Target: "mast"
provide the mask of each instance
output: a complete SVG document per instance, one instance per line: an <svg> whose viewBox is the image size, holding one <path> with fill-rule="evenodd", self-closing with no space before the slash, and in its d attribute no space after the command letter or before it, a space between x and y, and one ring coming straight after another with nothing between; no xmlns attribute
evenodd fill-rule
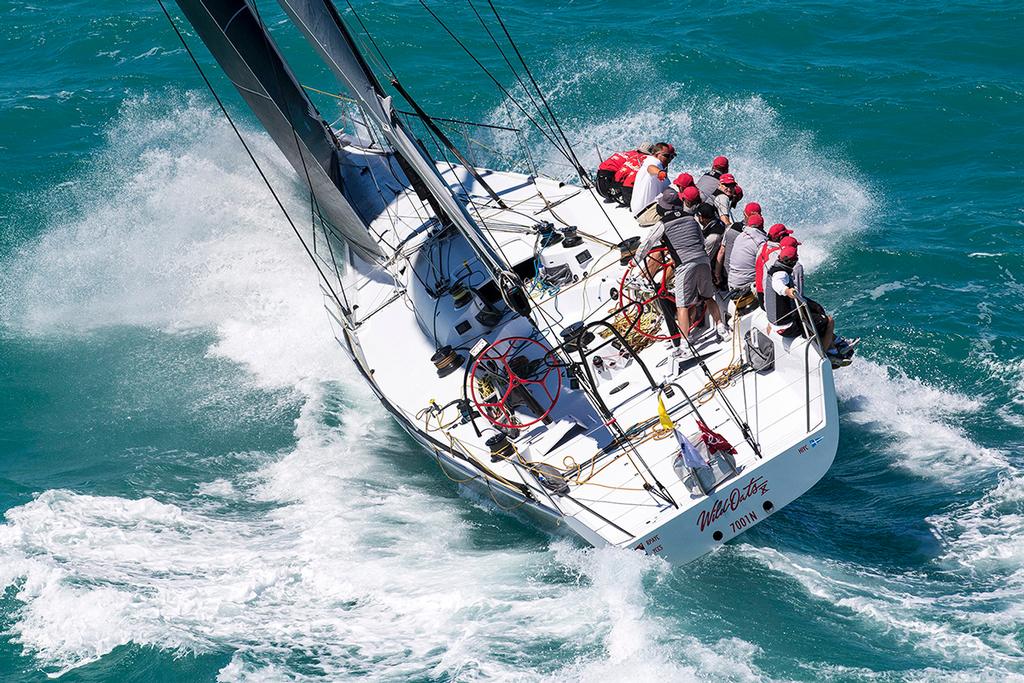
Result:
<svg viewBox="0 0 1024 683"><path fill-rule="evenodd" d="M305 93L247 0L176 0L189 22L300 177L306 182L321 213L337 230L352 249L368 262L380 262L385 256L365 222L345 196L340 166L343 152L330 127Z"/></svg>
<svg viewBox="0 0 1024 683"><path fill-rule="evenodd" d="M421 147L394 109L391 96L387 95L367 63L354 39L331 0L278 0L281 6L360 105L366 116L375 123L394 150L403 167L414 186L419 182L433 200L431 204L453 223L491 274L510 307L524 315L529 312L529 304L520 280L496 252L464 205L457 200L437 169L436 164Z"/></svg>

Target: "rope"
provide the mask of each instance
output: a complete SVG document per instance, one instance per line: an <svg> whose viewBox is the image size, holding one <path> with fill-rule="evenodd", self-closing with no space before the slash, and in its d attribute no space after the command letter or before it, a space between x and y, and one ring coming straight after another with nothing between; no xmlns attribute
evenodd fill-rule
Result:
<svg viewBox="0 0 1024 683"><path fill-rule="evenodd" d="M572 164L573 160L567 152L562 148L560 143L542 127L537 122L508 90L455 34L439 16L426 4L425 0L419 0L420 4L431 16L488 77L510 101L514 103L533 126Z"/></svg>

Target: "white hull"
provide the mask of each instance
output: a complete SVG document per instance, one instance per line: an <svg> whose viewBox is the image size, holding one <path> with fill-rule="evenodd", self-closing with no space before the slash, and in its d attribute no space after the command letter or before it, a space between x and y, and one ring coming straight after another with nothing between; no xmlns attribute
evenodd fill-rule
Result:
<svg viewBox="0 0 1024 683"><path fill-rule="evenodd" d="M761 311L735 318L732 344L697 330L691 351L700 356L683 364L659 338L675 329L674 304L668 300L669 260L652 278L655 262L630 257L647 233L626 209L604 205L593 191L546 178L475 169L394 77L390 84L406 99L442 155L453 154L463 165L435 162L371 71L356 42L330 3L283 3L287 13L354 97L348 134L332 130L289 69L253 7L242 1L178 0L184 13L307 187L311 196L312 246L303 241L317 265L337 337L386 408L409 433L433 453L444 471L483 486L500 507L520 507L592 543L638 549L677 562L691 561L790 503L824 475L836 453L838 425L831 370L815 342L786 342L773 333ZM774 352L774 364L755 373L744 361L746 335L755 331ZM687 442L703 434L718 448L725 439L735 447L734 456L701 457ZM678 457L682 443L689 459Z"/></svg>
<svg viewBox="0 0 1024 683"><path fill-rule="evenodd" d="M707 553L785 507L819 481L833 462L838 442L837 407L830 364L802 339L791 345L777 340L775 370L736 376L699 407L701 418L738 448L735 474L705 495L686 485L673 466L678 449L673 439L655 440L646 429L629 438L623 453L608 452L589 467L581 465L615 438L594 400L568 388L566 377L549 425L530 425L515 441L518 458L491 459L483 440L497 431L481 417L473 424L456 424L450 411L442 418L451 428L440 429L421 420L432 399L441 405L459 397L466 386L467 365L441 379L428 359L443 342L461 346L463 355L470 355L469 346L531 333L552 349L562 342L557 333L573 322L600 318L616 307L608 290L619 282L624 268L618 264L618 237L644 234L626 210L600 205L590 192L548 180L487 171L487 180L515 210L509 213L490 205L466 175L455 180L453 168L444 177L473 196L470 205L483 224L505 226L488 234L512 263L532 258L537 236L526 228L535 220L559 219L585 229L590 268L553 297L549 292L534 293L533 308L557 312L561 322L537 331L515 315L482 332L474 329L458 337L459 310L443 299L429 297L421 290L439 276L435 269L472 263L472 254L455 238L426 231L416 198L407 190L398 191L381 220L381 234L409 246L407 259L384 272L354 259L343 284L353 312L348 316L329 300L338 338L371 387L403 428L430 452L450 478L484 490L500 506L529 514L545 526L568 530L588 543L635 549L682 564ZM597 391L619 424L636 426L656 414L657 391L649 387L639 365L642 360L660 384L668 380L691 397L700 394L708 378L697 366L675 375L666 371L664 343L659 342L638 353L638 360L596 381ZM712 373L728 365L743 351L739 339L733 342L704 344L701 350ZM543 462L564 471L575 469L565 496L543 486L532 465ZM668 407L684 432L691 432L693 414L676 391ZM753 327L770 332L761 311L741 317L738 339ZM656 482L667 495L661 498L644 489L644 481ZM516 414L527 423L534 415L521 409ZM749 425L750 439L746 441L739 422Z"/></svg>

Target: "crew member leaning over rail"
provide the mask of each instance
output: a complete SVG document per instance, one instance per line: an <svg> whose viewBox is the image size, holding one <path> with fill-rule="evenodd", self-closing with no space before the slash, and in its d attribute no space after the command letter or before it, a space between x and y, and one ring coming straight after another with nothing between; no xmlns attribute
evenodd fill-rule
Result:
<svg viewBox="0 0 1024 683"><path fill-rule="evenodd" d="M627 161L639 162L643 158L651 154L654 149L654 143L644 142L634 150L616 152L603 161L599 166L596 175L596 188L599 194L608 202L617 202L621 200L622 194L622 183L615 178Z"/></svg>
<svg viewBox="0 0 1024 683"><path fill-rule="evenodd" d="M643 160L640 167L635 176L635 181L630 201L630 210L635 215L652 203L669 184L667 177L667 168L676 155L674 147L668 143L661 142L655 145L655 152Z"/></svg>

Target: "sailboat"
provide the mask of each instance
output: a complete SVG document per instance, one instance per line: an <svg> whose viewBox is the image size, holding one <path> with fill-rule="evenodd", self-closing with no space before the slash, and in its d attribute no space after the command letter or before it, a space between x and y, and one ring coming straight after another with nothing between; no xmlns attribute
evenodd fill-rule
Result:
<svg viewBox="0 0 1024 683"><path fill-rule="evenodd" d="M670 329L672 304L668 268L649 268L636 249L648 233L628 210L602 202L493 3L491 9L535 109L527 117L571 163L578 182L477 166L451 140L441 119L428 115L394 73L374 73L391 67L353 7L343 17L331 0L279 0L281 8L336 77L352 113L343 127L327 122L285 60L253 0L176 0L182 13L308 189L310 205L308 233L281 207L319 272L325 305L339 345L387 411L452 480L488 495L498 507L597 546L617 546L681 564L692 561L772 516L817 484L833 463L838 443L838 412L832 369L817 337L781 339L756 305L731 311L732 338L724 342L706 322L691 333ZM167 8L163 9L200 73L204 71ZM231 115L204 74L204 79L229 121ZM683 360L672 349L682 343L691 350ZM802 324L811 325L804 306L800 307Z"/></svg>

